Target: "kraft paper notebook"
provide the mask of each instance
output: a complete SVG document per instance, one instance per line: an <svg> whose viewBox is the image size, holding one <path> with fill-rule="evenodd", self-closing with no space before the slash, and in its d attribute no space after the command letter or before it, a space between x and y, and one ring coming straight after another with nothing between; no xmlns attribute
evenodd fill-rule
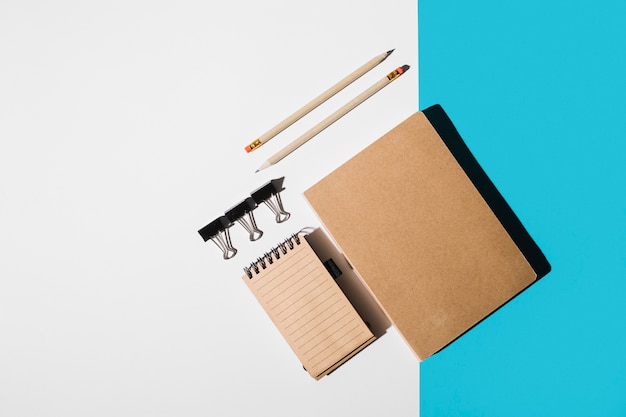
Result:
<svg viewBox="0 0 626 417"><path fill-rule="evenodd" d="M303 193L329 234L419 359L423 360L447 345L549 271L551 267L537 246L471 154L441 106L433 106L410 117Z"/></svg>
<svg viewBox="0 0 626 417"><path fill-rule="evenodd" d="M319 257L329 251L319 250L317 254L308 240L319 241L320 236L315 237L321 232L317 231L310 234L294 234L273 248L247 267L242 278L288 343L308 373L317 380L328 374L376 339L371 326L367 324L356 310L354 305L361 306L361 312L371 309L362 301L363 297L357 297L351 302L336 281L348 267L341 264L342 259L335 255L336 264L331 257L323 261Z"/></svg>

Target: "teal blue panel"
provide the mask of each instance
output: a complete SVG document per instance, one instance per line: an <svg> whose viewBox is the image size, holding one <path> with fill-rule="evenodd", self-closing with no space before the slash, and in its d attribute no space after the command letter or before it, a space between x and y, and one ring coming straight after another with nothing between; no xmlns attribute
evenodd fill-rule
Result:
<svg viewBox="0 0 626 417"><path fill-rule="evenodd" d="M456 125L462 137L551 263L553 269L547 276L441 352L423 362L421 369L421 416L626 416L626 1L571 1L419 0L419 46L420 108L440 103Z"/></svg>

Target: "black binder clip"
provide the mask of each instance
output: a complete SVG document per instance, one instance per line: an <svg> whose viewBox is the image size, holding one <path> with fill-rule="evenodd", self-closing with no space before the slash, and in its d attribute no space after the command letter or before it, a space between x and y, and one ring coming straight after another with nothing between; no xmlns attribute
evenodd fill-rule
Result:
<svg viewBox="0 0 626 417"><path fill-rule="evenodd" d="M229 230L229 228L234 224L225 216L221 216L198 231L205 242L210 239L222 250L224 259L231 259L238 251L232 246Z"/></svg>
<svg viewBox="0 0 626 417"><path fill-rule="evenodd" d="M249 239L252 241L258 240L264 233L257 227L254 217L253 210L258 206L252 197L248 197L243 201L227 211L225 214L229 221L233 222L236 221L244 227L249 234Z"/></svg>
<svg viewBox="0 0 626 417"><path fill-rule="evenodd" d="M251 193L253 199L256 204L265 203L272 211L276 216L276 222L281 223L289 219L290 214L284 210L279 193L285 189L282 186L284 180L284 176L280 178L271 180L271 181Z"/></svg>

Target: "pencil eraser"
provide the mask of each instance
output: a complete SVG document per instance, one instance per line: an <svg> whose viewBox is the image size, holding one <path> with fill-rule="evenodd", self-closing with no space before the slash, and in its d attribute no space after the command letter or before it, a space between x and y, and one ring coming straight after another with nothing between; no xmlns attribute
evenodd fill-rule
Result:
<svg viewBox="0 0 626 417"><path fill-rule="evenodd" d="M248 153L257 148L263 144L260 139L256 139L245 148Z"/></svg>

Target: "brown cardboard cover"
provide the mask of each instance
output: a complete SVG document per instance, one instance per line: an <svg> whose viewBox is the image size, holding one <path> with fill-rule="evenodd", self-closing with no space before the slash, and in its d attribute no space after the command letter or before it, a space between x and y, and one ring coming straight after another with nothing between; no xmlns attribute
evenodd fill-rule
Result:
<svg viewBox="0 0 626 417"><path fill-rule="evenodd" d="M422 112L412 116L306 191L305 196L330 234L418 357L423 360L445 346L533 282L537 275Z"/></svg>
<svg viewBox="0 0 626 417"><path fill-rule="evenodd" d="M284 250L280 256L268 255L272 262L265 262L244 274L242 278L302 363L304 367L311 376L318 379L331 372L373 341L375 337L322 263L304 235L293 243L291 249L286 245L281 246ZM275 251L281 253L280 247Z"/></svg>

